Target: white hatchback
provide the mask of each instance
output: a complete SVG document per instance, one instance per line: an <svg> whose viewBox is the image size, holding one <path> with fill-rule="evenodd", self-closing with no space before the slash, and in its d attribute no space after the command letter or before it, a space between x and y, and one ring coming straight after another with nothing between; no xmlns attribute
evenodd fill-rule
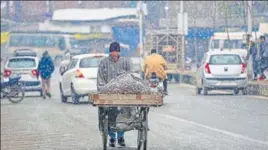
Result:
<svg viewBox="0 0 268 150"><path fill-rule="evenodd" d="M207 52L204 56L196 75L196 89L197 94L200 94L202 90L205 96L206 94L207 96L209 90L214 90L218 89L223 90L233 90L235 95L239 93L240 89L244 95L245 93L246 95L246 89L248 82L248 78L246 68L246 63L245 61L240 54L234 52L226 51L216 51L214 52Z"/></svg>
<svg viewBox="0 0 268 150"><path fill-rule="evenodd" d="M97 90L97 78L98 66L101 60L106 57L108 56L108 54L104 54L100 53L101 54L87 54L77 55L73 57L72 58L69 63L65 68L61 69L61 77L59 85L60 90L61 94L61 101L63 102L67 102L67 98L70 97L72 98L72 102L75 104L79 103L80 96L81 97L86 96L90 93L98 91Z"/></svg>
<svg viewBox="0 0 268 150"><path fill-rule="evenodd" d="M17 57L13 57L9 58L5 65L4 72L4 81L8 81L10 76L13 74L16 74L21 75L20 83L21 81L24 85L24 90L27 92L39 92L40 94L40 96L42 96L41 77L37 78L37 71L39 62L39 58L38 57L26 56L21 56Z"/></svg>

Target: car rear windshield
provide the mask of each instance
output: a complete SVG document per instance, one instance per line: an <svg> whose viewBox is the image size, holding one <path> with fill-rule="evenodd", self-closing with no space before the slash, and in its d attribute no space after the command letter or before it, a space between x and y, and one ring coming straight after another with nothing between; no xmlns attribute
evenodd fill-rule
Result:
<svg viewBox="0 0 268 150"><path fill-rule="evenodd" d="M210 59L209 64L216 65L233 65L240 64L242 63L241 59L239 55L229 54L222 54L220 55L211 55Z"/></svg>
<svg viewBox="0 0 268 150"><path fill-rule="evenodd" d="M98 65L99 65L101 61L104 57L90 57L86 58L83 58L80 62L80 68L87 68L98 67Z"/></svg>
<svg viewBox="0 0 268 150"><path fill-rule="evenodd" d="M15 59L10 59L8 63L7 67L12 68L29 68L36 67L36 63L34 59L28 58L13 58Z"/></svg>

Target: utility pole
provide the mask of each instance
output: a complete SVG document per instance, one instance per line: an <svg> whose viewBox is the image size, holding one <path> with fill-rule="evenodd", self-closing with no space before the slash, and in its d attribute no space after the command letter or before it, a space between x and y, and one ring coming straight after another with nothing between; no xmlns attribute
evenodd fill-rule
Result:
<svg viewBox="0 0 268 150"><path fill-rule="evenodd" d="M6 12L5 17L8 19L10 19L10 1L6 1L6 10L5 14Z"/></svg>
<svg viewBox="0 0 268 150"><path fill-rule="evenodd" d="M184 64L184 43L185 45L184 39L185 41L184 36L184 14L183 5L183 1L180 1L180 12L182 15L182 50L181 53L182 51L181 57L181 61L182 69L183 71L185 67Z"/></svg>
<svg viewBox="0 0 268 150"><path fill-rule="evenodd" d="M47 21L51 19L49 18L53 17L51 16L52 14L52 1L48 0L46 0L46 12L45 16L48 17L46 19Z"/></svg>
<svg viewBox="0 0 268 150"><path fill-rule="evenodd" d="M80 8L84 8L84 4L83 1L77 1L79 9Z"/></svg>
<svg viewBox="0 0 268 150"><path fill-rule="evenodd" d="M143 2L141 1L139 1L138 4L139 21L139 37L140 43L139 41L140 45L140 55L142 56L144 55L143 46Z"/></svg>
<svg viewBox="0 0 268 150"><path fill-rule="evenodd" d="M166 19L167 23L166 21L166 26L167 32L169 27L167 26L169 26L169 22L168 9L169 11L168 1L166 1L166 6L164 7L166 16L165 15Z"/></svg>
<svg viewBox="0 0 268 150"><path fill-rule="evenodd" d="M8 5L9 4L8 6L9 10L8 15L8 19L12 20L13 22L14 16L14 11L15 13L14 7L13 3L14 5L14 1L9 1Z"/></svg>
<svg viewBox="0 0 268 150"><path fill-rule="evenodd" d="M252 1L248 1L247 13L248 19L248 28L247 31L248 29L248 34L252 35Z"/></svg>

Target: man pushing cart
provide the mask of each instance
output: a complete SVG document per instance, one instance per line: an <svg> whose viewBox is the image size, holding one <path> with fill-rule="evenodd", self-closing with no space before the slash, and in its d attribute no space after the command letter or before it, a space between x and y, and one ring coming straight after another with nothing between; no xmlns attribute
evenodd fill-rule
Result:
<svg viewBox="0 0 268 150"><path fill-rule="evenodd" d="M125 91L121 91L117 88L109 87L111 91L106 93L101 92L99 91L103 91L110 81L113 80L123 73L130 73L132 70L132 65L130 59L120 57L120 46L118 42L114 42L110 44L110 55L102 60L99 65L97 79L97 84L98 94L89 94L89 98L92 102L93 106L97 106L99 113L99 129L102 135L103 145L103 149L106 150L107 148L107 141L108 134L110 138L109 141L109 147L116 147L116 141L119 146L125 146L124 132L132 130L138 130L137 146L139 150L143 147L144 150L146 150L147 146L148 117L149 107L154 106L161 106L163 103L163 96L160 94L149 94L133 93L129 94L130 93L125 92L129 89L122 89ZM118 118L125 116L132 116L132 120L121 122L118 121ZM136 89L141 89L141 86L136 86ZM115 93L119 91L120 95ZM120 94L122 93L127 93L127 94ZM132 115L134 111L135 115ZM133 122L133 117L134 116L134 121Z"/></svg>

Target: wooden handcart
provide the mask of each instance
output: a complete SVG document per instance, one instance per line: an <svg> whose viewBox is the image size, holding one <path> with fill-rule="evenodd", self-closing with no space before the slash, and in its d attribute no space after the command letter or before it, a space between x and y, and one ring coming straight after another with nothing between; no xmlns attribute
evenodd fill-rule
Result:
<svg viewBox="0 0 268 150"><path fill-rule="evenodd" d="M158 107L163 105L163 96L160 94L136 94L138 95L132 94L89 94L89 100L92 104L94 106L98 107L99 127L100 132L101 132L103 144L103 150L106 150L107 148L108 129L115 132L119 130L117 130L111 127L113 125L119 122L114 122L110 121L108 112L110 108L119 107L135 107L137 111L136 110L136 115L138 116L140 121L138 122L134 122L138 124L139 125L132 130L138 130L137 145L138 150L142 149L145 150L147 149L147 143L148 121L148 117L149 107Z"/></svg>

